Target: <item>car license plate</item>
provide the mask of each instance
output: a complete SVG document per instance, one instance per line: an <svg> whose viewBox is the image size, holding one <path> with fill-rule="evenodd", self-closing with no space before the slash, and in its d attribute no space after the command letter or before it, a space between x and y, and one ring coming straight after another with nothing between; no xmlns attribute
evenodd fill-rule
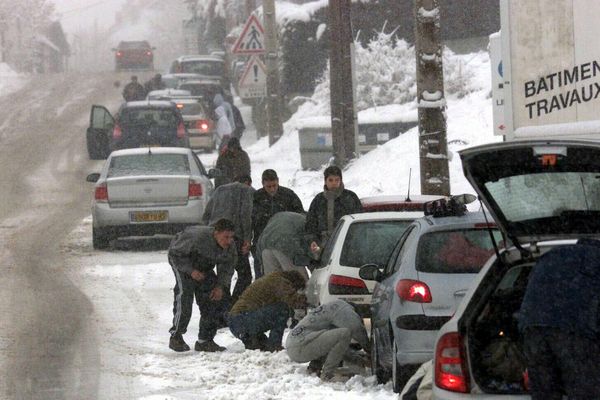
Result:
<svg viewBox="0 0 600 400"><path fill-rule="evenodd" d="M159 211L138 211L130 212L130 221L134 223L144 223L163 222L168 221L168 211L164 210Z"/></svg>

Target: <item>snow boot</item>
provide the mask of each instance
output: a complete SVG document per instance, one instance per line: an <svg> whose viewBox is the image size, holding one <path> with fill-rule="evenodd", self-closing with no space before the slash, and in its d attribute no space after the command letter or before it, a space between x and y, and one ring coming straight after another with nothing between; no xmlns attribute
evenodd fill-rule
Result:
<svg viewBox="0 0 600 400"><path fill-rule="evenodd" d="M212 340L208 340L201 343L197 341L194 346L195 351L209 352L221 352L226 350L226 348L218 345Z"/></svg>
<svg viewBox="0 0 600 400"><path fill-rule="evenodd" d="M184 340L182 336L183 335L177 334L179 335L174 335L170 337L169 344L169 348L177 352L183 352L188 351L191 349L190 348Z"/></svg>

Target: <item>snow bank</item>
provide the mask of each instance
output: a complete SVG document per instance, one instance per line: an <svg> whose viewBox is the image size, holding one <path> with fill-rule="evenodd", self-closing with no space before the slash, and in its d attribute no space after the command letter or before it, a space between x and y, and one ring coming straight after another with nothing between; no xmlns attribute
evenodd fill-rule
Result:
<svg viewBox="0 0 600 400"><path fill-rule="evenodd" d="M486 143L501 141L501 137L493 136L491 96L490 63L488 53L481 52L461 56L445 52L445 64L451 66L457 66L446 70L446 86L454 85L456 80L464 80L460 85L463 90L447 95L448 150L454 155L450 162L451 193L475 193L463 175L460 159L456 153L464 148ZM323 91L317 91L310 101L303 104L296 113L284 125L284 137L269 149L267 138L262 139L246 149L253 163L252 167L255 186L260 186L260 174L266 168L273 168L279 173L281 185L294 188L307 208L314 196L323 189L322 171L302 171L300 163L298 128L304 126L322 126L329 123L329 107L324 103L329 101L329 94L325 95ZM360 197L376 195L406 193L408 189L409 174L412 174L411 193L420 194L418 142L418 130L415 128L355 160L344 171L344 180L346 187L356 192ZM400 105L388 105L371 108L359 113L359 118L370 123L385 122L416 112L414 101ZM401 66L406 61L397 61Z"/></svg>
<svg viewBox="0 0 600 400"><path fill-rule="evenodd" d="M4 96L12 93L20 89L26 82L26 76L18 73L13 70L8 64L4 63L0 63L0 96Z"/></svg>

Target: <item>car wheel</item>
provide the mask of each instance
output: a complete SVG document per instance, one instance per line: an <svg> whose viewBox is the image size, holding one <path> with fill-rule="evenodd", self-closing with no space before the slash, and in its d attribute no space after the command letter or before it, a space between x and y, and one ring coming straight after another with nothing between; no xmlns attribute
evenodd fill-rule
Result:
<svg viewBox="0 0 600 400"><path fill-rule="evenodd" d="M373 328L371 328L371 363L372 373L376 376L378 384L383 384L390 380L390 376L389 372L381 366L378 347L378 343L375 332Z"/></svg>
<svg viewBox="0 0 600 400"><path fill-rule="evenodd" d="M105 249L109 247L112 238L110 234L103 230L99 228L93 228L92 233L93 249Z"/></svg>
<svg viewBox="0 0 600 400"><path fill-rule="evenodd" d="M405 385L416 370L414 367L406 365L400 365L397 359L397 347L395 339L393 339L392 362L392 388L395 393L400 393L403 389Z"/></svg>

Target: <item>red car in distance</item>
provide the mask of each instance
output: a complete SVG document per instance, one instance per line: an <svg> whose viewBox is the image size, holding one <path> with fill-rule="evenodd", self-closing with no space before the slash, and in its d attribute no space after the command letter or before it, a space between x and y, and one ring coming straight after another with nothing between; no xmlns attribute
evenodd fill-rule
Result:
<svg viewBox="0 0 600 400"><path fill-rule="evenodd" d="M115 70L118 72L124 70L138 69L147 70L153 70L154 68L153 60L154 56L153 51L156 47L151 47L147 41L121 41L116 48L111 49L115 52Z"/></svg>

